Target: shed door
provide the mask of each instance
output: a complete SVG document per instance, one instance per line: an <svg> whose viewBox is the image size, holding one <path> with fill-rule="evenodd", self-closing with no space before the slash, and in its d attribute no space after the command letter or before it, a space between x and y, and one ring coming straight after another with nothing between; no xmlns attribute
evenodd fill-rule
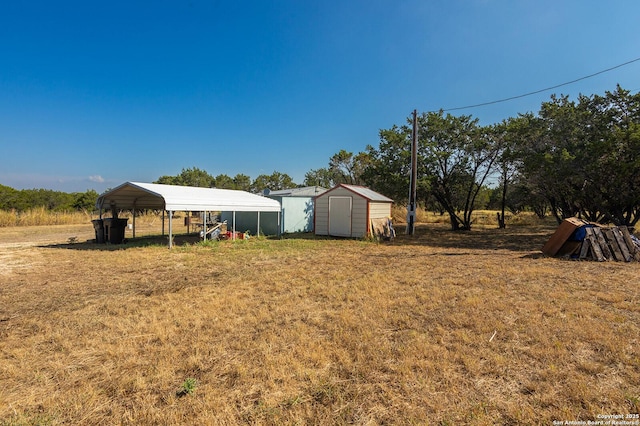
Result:
<svg viewBox="0 0 640 426"><path fill-rule="evenodd" d="M329 196L329 235L336 236L350 237L351 235L352 197Z"/></svg>

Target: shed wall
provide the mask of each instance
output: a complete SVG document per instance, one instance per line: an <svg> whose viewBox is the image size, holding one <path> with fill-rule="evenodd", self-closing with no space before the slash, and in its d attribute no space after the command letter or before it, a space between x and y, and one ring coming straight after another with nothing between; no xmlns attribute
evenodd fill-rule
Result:
<svg viewBox="0 0 640 426"><path fill-rule="evenodd" d="M366 197L344 187L339 186L315 198L315 235L330 235L330 223L331 219L329 209L329 201L330 197L348 197L352 200L351 223L351 238L362 238L367 236L370 224L369 221L373 219L385 219L391 216L391 202L383 201L371 201Z"/></svg>
<svg viewBox="0 0 640 426"><path fill-rule="evenodd" d="M368 224L367 212L368 206L368 200L362 197L353 194L352 225L352 230L351 237L360 238L367 236Z"/></svg>
<svg viewBox="0 0 640 426"><path fill-rule="evenodd" d="M369 202L369 212L370 216L369 219L380 219L387 218L391 216L391 203L383 202Z"/></svg>
<svg viewBox="0 0 640 426"><path fill-rule="evenodd" d="M313 232L314 203L312 197L281 197L280 199L282 207L282 233Z"/></svg>
<svg viewBox="0 0 640 426"><path fill-rule="evenodd" d="M315 214L314 218L315 222L314 229L316 235L328 235L328 231L329 207L328 197L324 197L320 196L315 199Z"/></svg>
<svg viewBox="0 0 640 426"><path fill-rule="evenodd" d="M316 235L329 235L329 221L331 220L329 213L329 197L348 197L352 199L351 224L351 237L357 238L366 236L367 232L367 200L364 198L342 187L338 187L325 194L316 197L315 206L316 215L315 220L315 231Z"/></svg>
<svg viewBox="0 0 640 426"><path fill-rule="evenodd" d="M248 231L251 235L257 235L258 217L258 212L236 212L235 219L235 230L239 232L244 232ZM278 212L262 212L260 215L260 235L278 235ZM233 225L233 212L221 212L221 220L226 220L228 229L231 230Z"/></svg>

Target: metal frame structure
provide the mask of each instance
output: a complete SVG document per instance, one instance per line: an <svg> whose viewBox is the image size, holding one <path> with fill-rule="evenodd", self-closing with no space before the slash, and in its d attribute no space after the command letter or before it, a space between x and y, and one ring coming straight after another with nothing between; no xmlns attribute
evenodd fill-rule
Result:
<svg viewBox="0 0 640 426"><path fill-rule="evenodd" d="M244 191L221 189L133 182L127 182L100 195L95 206L99 209L101 219L104 208L112 209L133 210L133 235L135 239L135 228L136 210L143 209L163 210L163 235L164 233L164 211L168 212L169 222L169 248L173 247L173 234L172 223L173 213L177 211L202 212L216 212L228 211L233 212L234 216L236 211L257 212L259 219L260 212L278 212L278 223L280 219L281 205L275 200ZM233 234L235 237L235 223L233 223Z"/></svg>

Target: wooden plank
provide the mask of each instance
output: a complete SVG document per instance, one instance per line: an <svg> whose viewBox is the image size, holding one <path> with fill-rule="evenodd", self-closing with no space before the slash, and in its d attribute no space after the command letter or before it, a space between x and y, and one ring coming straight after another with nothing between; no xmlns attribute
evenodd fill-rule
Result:
<svg viewBox="0 0 640 426"><path fill-rule="evenodd" d="M632 257L623 236L622 237L622 232L617 228L619 227L615 227L611 229L611 230L621 250L624 261L629 262L632 260Z"/></svg>
<svg viewBox="0 0 640 426"><path fill-rule="evenodd" d="M596 261L604 261L608 260L605 256L603 252L595 234L594 232L590 239L590 243L591 243L590 247Z"/></svg>
<svg viewBox="0 0 640 426"><path fill-rule="evenodd" d="M600 244L599 244L593 227L587 227L586 230L587 235L591 250L593 256L595 260L599 261L603 261L607 260L603 254Z"/></svg>
<svg viewBox="0 0 640 426"><path fill-rule="evenodd" d="M612 254L609 248L605 237L601 229L597 226L592 228L595 235L597 239L597 244L600 248L600 250L605 259L605 260L609 260L613 258Z"/></svg>
<svg viewBox="0 0 640 426"><path fill-rule="evenodd" d="M588 255L591 242L591 236L587 235L586 235L584 240L583 240L579 256L579 259L586 259Z"/></svg>
<svg viewBox="0 0 640 426"><path fill-rule="evenodd" d="M595 240L594 243L600 250L600 252L604 258L604 260L611 260L611 251L609 250L609 246L602 233L602 229L596 226L592 228L593 236Z"/></svg>
<svg viewBox="0 0 640 426"><path fill-rule="evenodd" d="M613 255L614 260L619 261L624 261L624 258L612 230L607 228L608 229L603 229L603 233L605 237Z"/></svg>
<svg viewBox="0 0 640 426"><path fill-rule="evenodd" d="M625 240L630 251L630 254L634 257L636 261L640 261L640 250L638 250L633 241L631 237L631 235L627 227L625 226L620 226L619 228Z"/></svg>

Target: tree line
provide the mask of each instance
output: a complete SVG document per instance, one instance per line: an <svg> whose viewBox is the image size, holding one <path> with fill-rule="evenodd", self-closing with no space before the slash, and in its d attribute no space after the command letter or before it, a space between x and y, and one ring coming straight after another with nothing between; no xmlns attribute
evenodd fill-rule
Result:
<svg viewBox="0 0 640 426"><path fill-rule="evenodd" d="M178 175L172 176L166 175L161 177L153 183L213 188L239 190L257 193L261 192L265 189L275 190L292 188L298 186L288 174L275 171L270 175L263 174L252 180L249 175L242 174L238 174L233 178L225 174L220 174L215 177L204 170L194 167L182 170Z"/></svg>
<svg viewBox="0 0 640 426"><path fill-rule="evenodd" d="M98 193L94 190L88 190L85 192L79 192L69 193L44 189L33 189L19 190L0 184L0 210L13 210L21 212L37 208L43 207L49 210L58 212L78 210L79 211L94 211Z"/></svg>
<svg viewBox="0 0 640 426"><path fill-rule="evenodd" d="M421 205L448 215L453 230L470 229L472 212L489 192L489 206L500 210L500 224L504 226L505 209L515 213L529 209L542 217L551 213L560 223L565 217L580 216L591 221L633 226L640 220L640 96L618 86L604 95L580 96L575 101L566 96L552 95L549 101L543 102L537 114L525 113L490 126L482 126L471 116L445 114L441 111L422 113L418 118L418 169L417 192ZM408 197L411 149L411 118L407 118L406 124L380 130L378 147L367 146L365 151L355 155L342 151L332 157L328 168L309 171L304 184L333 184L345 182L365 185L392 198L399 203L406 203Z"/></svg>
<svg viewBox="0 0 640 426"><path fill-rule="evenodd" d="M472 212L478 208L491 208L499 210L500 225L504 226L505 211L517 212L531 210L541 217L551 213L559 222L565 218L578 215L592 221L633 226L640 220L640 96L618 86L603 95L580 95L575 101L566 96L552 95L549 101L543 102L538 113L520 114L496 124L481 126L478 119L468 115L455 116L442 111L421 113L418 117L418 169L417 192L422 207L448 215L453 230L472 228ZM327 167L307 171L302 184L296 184L289 175L277 171L252 179L243 173L233 177L223 174L215 176L195 167L184 169L175 176L161 176L155 183L234 189L259 193L265 189L276 190L302 186L321 186L327 188L343 183L368 186L404 205L408 199L411 152L411 117L405 123L380 130L378 146L367 145L363 152L355 153L341 150L330 158ZM17 190L0 185L0 209L24 210L42 205L52 210L92 209L98 196L94 190L70 194L46 190Z"/></svg>

